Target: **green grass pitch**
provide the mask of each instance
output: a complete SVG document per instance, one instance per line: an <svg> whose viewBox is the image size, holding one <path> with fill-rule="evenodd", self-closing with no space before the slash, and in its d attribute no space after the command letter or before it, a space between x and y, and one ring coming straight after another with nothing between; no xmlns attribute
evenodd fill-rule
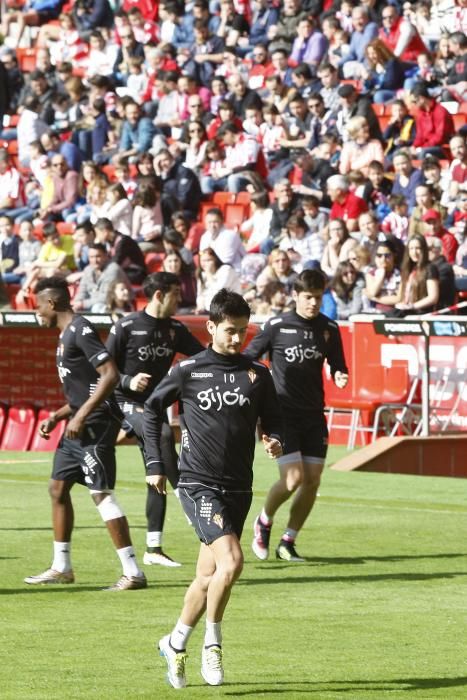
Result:
<svg viewBox="0 0 467 700"><path fill-rule="evenodd" d="M187 668L188 688L179 692L188 699L216 697L348 700L467 698L467 483L462 480L326 471L315 510L297 544L298 551L309 558L305 564L288 565L273 559L260 563L250 551L251 524L276 473L276 465L262 456L260 447L255 466L255 496L243 539L246 561L242 577L234 590L223 627L226 677L222 688L208 688L199 673L203 626L197 629L190 641ZM76 585L33 588L22 583L24 576L38 573L50 564L52 547L47 483L51 462L49 453L4 453L0 454L0 634L1 638L0 693L2 700L45 699L127 700L171 698L176 692L165 683L165 663L155 653L155 642L170 630L179 613L184 592L193 575L198 545L173 494L169 495L165 539L166 551L184 563L180 569L148 567L149 590L112 593L100 590L120 577L120 565L98 515L85 488L74 488L75 522L73 553ZM143 469L137 449L119 448L118 496L128 515L139 558L143 558L145 529ZM286 509L281 510L273 530L276 538L285 522ZM343 452L333 447L330 462Z"/></svg>

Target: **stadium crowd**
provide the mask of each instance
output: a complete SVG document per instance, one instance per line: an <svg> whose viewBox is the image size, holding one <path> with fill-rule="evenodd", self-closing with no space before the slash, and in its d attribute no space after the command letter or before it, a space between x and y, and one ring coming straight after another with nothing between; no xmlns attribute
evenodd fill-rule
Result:
<svg viewBox="0 0 467 700"><path fill-rule="evenodd" d="M255 314L268 317L290 306L292 285L301 270L321 267L329 279L322 310L333 319L346 319L354 313L379 311L394 316L450 308L467 289L467 105L467 8L465 0L402 2L335 0L208 0L154 2L129 0L30 0L9 6L1 19L0 76L0 237L1 301L16 308L34 308L37 280L57 274L68 280L75 310L124 314L140 305L141 284L147 273L164 269L180 277L184 313L205 313L215 293L223 287L242 293Z"/></svg>

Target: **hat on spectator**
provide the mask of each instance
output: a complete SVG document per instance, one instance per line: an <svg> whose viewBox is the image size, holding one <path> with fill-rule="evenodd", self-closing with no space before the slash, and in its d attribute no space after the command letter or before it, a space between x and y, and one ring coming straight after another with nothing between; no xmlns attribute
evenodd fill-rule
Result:
<svg viewBox="0 0 467 700"><path fill-rule="evenodd" d="M303 270L317 270L321 272L322 272L322 270L321 265L319 260L312 259L308 259L303 265Z"/></svg>
<svg viewBox="0 0 467 700"><path fill-rule="evenodd" d="M337 92L339 97L347 98L348 97L355 93L356 93L356 91L355 87L351 84L344 84L339 87Z"/></svg>
<svg viewBox="0 0 467 700"><path fill-rule="evenodd" d="M432 209L430 209L426 211L426 212L422 217L422 222L427 222L433 220L441 220L441 215L439 211Z"/></svg>

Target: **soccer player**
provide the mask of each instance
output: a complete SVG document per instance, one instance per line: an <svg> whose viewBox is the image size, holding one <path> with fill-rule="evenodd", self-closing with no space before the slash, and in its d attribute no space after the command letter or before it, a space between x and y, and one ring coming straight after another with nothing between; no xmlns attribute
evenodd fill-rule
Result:
<svg viewBox="0 0 467 700"><path fill-rule="evenodd" d="M255 521L252 549L258 559L268 559L270 534L274 516L279 507L294 494L287 526L276 550L276 558L291 562L305 561L296 552L295 541L314 504L327 452L328 431L324 414L324 396L322 374L324 359L329 363L334 382L342 389L349 381L338 325L319 312L326 283L325 275L320 270L304 270L295 281L293 295L296 309L267 321L262 331L254 337L244 353L255 360L268 352L272 363L272 374L283 412L284 426L284 452L278 461L280 478L270 489L262 511Z"/></svg>
<svg viewBox="0 0 467 700"><path fill-rule="evenodd" d="M165 657L168 668L168 680L175 689L185 687L186 646L195 625L206 611L206 630L202 652L201 673L208 685L221 685L223 680L222 643L221 624L233 585L240 575L244 563L240 539L252 497L252 469L257 419L261 420L264 447L271 458L278 457L282 451L280 437L282 424L278 399L268 370L261 364L244 357L240 351L246 335L250 313L247 303L238 293L222 289L212 299L207 327L212 339L212 345L201 353L176 365L156 388L145 404L144 415L145 446L149 456L147 481L160 493L164 493L166 479L160 445L161 426L166 407L178 400L182 406L181 420L182 434L180 458L179 496L184 509L201 542L195 578L187 590L181 615L173 630L159 641L160 654Z"/></svg>
<svg viewBox="0 0 467 700"><path fill-rule="evenodd" d="M112 392L118 381L118 371L95 329L84 317L75 315L71 307L68 286L62 278L50 277L39 282L36 288L37 300L37 316L40 324L46 327L59 327L60 335L57 350L57 368L67 403L39 424L40 435L47 439L59 421L67 420L65 432L55 453L49 491L52 501L52 516L54 535L54 554L51 567L39 575L27 577L24 581L29 584L42 584L73 583L74 577L71 561L71 539L74 515L70 492L76 482L87 486L112 539L123 568L123 576L109 589L114 591L147 588L147 581L137 563L130 537L128 522L113 493L116 478L115 441L123 418Z"/></svg>
<svg viewBox="0 0 467 700"><path fill-rule="evenodd" d="M182 323L172 318L180 301L180 285L177 276L166 272L158 272L147 277L142 287L149 302L145 309L126 316L117 322L110 332L106 346L115 361L120 372L120 382L115 392L117 399L125 417L124 427L128 427L127 435L135 434L146 465L143 435L143 415L144 403L154 389L168 372L176 352L191 356L203 350L203 346ZM146 511L147 521L146 550L143 560L145 565L180 566L174 561L162 550L162 535L166 509L167 496L148 485L147 490ZM162 451L166 474L173 488L177 486L178 476L177 456L172 430L165 416L162 434Z"/></svg>

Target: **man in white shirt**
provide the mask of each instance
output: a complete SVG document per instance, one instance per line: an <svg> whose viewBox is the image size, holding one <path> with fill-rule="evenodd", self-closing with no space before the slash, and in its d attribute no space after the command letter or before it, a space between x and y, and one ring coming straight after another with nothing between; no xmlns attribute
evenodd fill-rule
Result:
<svg viewBox="0 0 467 700"><path fill-rule="evenodd" d="M238 233L232 230L223 227L224 219L221 210L215 207L208 210L205 219L206 231L202 236L200 242L200 252L209 247L213 249L223 263L231 265L235 269L239 271L242 259L245 254L245 250Z"/></svg>

